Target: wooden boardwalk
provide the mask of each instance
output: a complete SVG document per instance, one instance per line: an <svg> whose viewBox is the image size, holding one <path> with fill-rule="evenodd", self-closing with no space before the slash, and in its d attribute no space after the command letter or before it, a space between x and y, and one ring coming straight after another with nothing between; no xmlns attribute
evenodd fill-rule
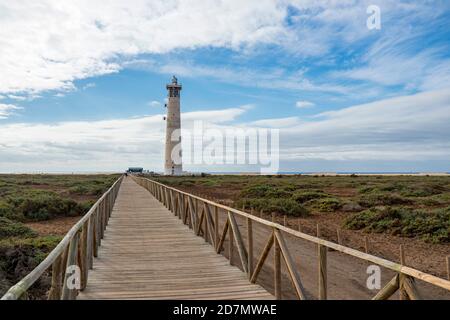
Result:
<svg viewBox="0 0 450 320"><path fill-rule="evenodd" d="M275 298L259 285L250 284L245 273L230 264L228 260L215 252L214 248L185 225L148 192L137 184L130 178L124 178L98 253L98 258L94 258L94 268L90 271L86 289L79 293L78 299L271 299Z"/></svg>

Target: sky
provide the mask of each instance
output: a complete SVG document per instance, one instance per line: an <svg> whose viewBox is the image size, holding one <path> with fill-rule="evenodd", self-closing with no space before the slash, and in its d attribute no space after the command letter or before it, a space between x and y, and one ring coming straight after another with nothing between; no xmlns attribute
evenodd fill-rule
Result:
<svg viewBox="0 0 450 320"><path fill-rule="evenodd" d="M181 96L182 126L188 128L198 119L215 128L275 128L280 130L280 172L450 172L450 2L443 1L270 0L137 0L131 1L69 0L0 0L0 172L83 172L122 171L131 166L140 166L153 171L163 170L166 85L175 74L183 86ZM184 168L191 171L245 171L250 169L229 165L189 165ZM381 24L379 29L368 28L367 19L374 13L366 11L373 4L380 9Z"/></svg>

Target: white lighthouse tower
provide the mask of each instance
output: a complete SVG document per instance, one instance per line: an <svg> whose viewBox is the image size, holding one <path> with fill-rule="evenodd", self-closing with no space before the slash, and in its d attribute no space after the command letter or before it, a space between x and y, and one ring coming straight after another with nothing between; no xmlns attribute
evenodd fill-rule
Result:
<svg viewBox="0 0 450 320"><path fill-rule="evenodd" d="M181 136L180 131L181 127L180 114L180 92L182 88L181 84L178 84L177 78L174 75L171 83L166 86L168 92L167 115L165 149L165 175L178 175L182 174L181 147Z"/></svg>

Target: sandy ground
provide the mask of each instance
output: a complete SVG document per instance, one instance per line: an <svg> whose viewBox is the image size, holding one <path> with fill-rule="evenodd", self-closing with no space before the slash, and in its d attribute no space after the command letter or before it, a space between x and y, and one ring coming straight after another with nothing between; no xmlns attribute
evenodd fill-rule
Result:
<svg viewBox="0 0 450 320"><path fill-rule="evenodd" d="M70 229L82 216L77 216L75 217L63 217L52 219L47 221L43 221L35 222L25 223L28 227L37 232L40 236L53 235L57 235L64 236Z"/></svg>

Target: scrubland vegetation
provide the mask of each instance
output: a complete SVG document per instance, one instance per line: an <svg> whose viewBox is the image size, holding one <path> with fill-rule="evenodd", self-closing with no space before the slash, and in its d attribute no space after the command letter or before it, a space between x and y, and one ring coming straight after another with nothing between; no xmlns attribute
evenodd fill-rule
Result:
<svg viewBox="0 0 450 320"><path fill-rule="evenodd" d="M450 177L444 176L309 176L302 175L266 176L218 176L188 177L160 177L156 180L177 187L186 188L224 200L230 205L239 208L251 208L277 214L299 217L307 217L317 214L336 213L342 215L342 227L351 230L362 230L366 232L385 233L405 237L415 237L430 243L450 243Z"/></svg>
<svg viewBox="0 0 450 320"><path fill-rule="evenodd" d="M33 222L48 221L57 218L82 216L113 183L119 177L115 175L0 175L0 296L13 284L39 264L61 239L61 235L55 235L50 232L44 234L40 234L28 227L26 223ZM39 297L45 289L48 281L47 277L42 277L36 285L36 290L30 292Z"/></svg>

